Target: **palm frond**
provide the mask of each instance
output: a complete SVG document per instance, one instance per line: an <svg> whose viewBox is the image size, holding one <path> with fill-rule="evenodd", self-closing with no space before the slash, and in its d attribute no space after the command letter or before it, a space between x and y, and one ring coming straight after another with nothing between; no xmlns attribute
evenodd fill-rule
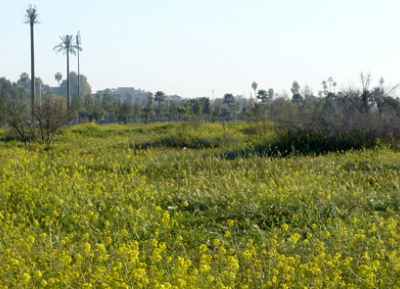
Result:
<svg viewBox="0 0 400 289"><path fill-rule="evenodd" d="M78 48L81 52L82 49L75 44L75 37L72 35L63 35L65 36L60 36L60 39L63 41L59 44L57 45L52 49L56 51L56 53L63 52L63 54L64 54L68 52L71 54L76 55L76 51Z"/></svg>
<svg viewBox="0 0 400 289"><path fill-rule="evenodd" d="M36 7L34 7L30 6L26 11L25 18L26 16L26 19L24 23L32 25L35 24L40 24L39 20L38 22L39 15L37 11Z"/></svg>

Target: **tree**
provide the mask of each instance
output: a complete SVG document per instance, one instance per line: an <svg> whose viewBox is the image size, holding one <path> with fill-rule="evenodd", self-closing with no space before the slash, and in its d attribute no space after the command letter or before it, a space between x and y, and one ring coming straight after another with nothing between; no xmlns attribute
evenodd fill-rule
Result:
<svg viewBox="0 0 400 289"><path fill-rule="evenodd" d="M394 99L394 93L397 89L399 85L396 85L392 87L384 87L384 80L382 76L379 81L379 86L374 88L372 91L373 98L379 113L379 117L381 120L384 109L388 105L395 104L396 102Z"/></svg>
<svg viewBox="0 0 400 289"><path fill-rule="evenodd" d="M130 101L126 100L124 102L118 101L117 106L116 115L119 121L125 122L123 123L126 124L127 124L130 118L134 116L135 111L135 107L134 106Z"/></svg>
<svg viewBox="0 0 400 289"><path fill-rule="evenodd" d="M205 115L207 120L212 113L212 108L210 100L208 97L203 97L198 100L201 102L203 110L203 114Z"/></svg>
<svg viewBox="0 0 400 289"><path fill-rule="evenodd" d="M303 99L303 98L299 92L300 90L300 86L297 81L294 81L292 84L291 92L293 93L292 100L293 103L300 104Z"/></svg>
<svg viewBox="0 0 400 289"><path fill-rule="evenodd" d="M69 118L69 122L70 121L74 120L78 115L78 121L80 121L80 116L79 112L84 108L84 105L83 100L81 96L77 94L76 94L72 96L71 101Z"/></svg>
<svg viewBox="0 0 400 289"><path fill-rule="evenodd" d="M298 94L300 90L300 86L297 81L294 81L292 84L291 92L294 94L292 95L297 94Z"/></svg>
<svg viewBox="0 0 400 289"><path fill-rule="evenodd" d="M334 93L336 93L336 89L337 83L335 82L333 82L332 85L334 88Z"/></svg>
<svg viewBox="0 0 400 289"><path fill-rule="evenodd" d="M29 118L29 105L26 98L23 94L18 94L15 100L10 103L9 110L7 114L7 122L10 128L10 134L14 136L20 140L24 142L28 141L31 137L29 131L30 124L32 123L33 115Z"/></svg>
<svg viewBox="0 0 400 289"><path fill-rule="evenodd" d="M331 87L332 85L333 79L334 78L330 77L326 80L329 82L329 92L331 92Z"/></svg>
<svg viewBox="0 0 400 289"><path fill-rule="evenodd" d="M92 105L91 110L92 119L95 120L99 121L106 115L106 111L104 109L103 98L101 94L100 93L96 93L96 95L94 96Z"/></svg>
<svg viewBox="0 0 400 289"><path fill-rule="evenodd" d="M144 113L144 115L146 122L147 123L151 117L153 113L153 109L154 97L152 93L149 93L147 96L147 104L145 108L143 109Z"/></svg>
<svg viewBox="0 0 400 289"><path fill-rule="evenodd" d="M194 115L198 117L199 116L202 114L203 108L201 103L199 99L195 98L196 99L191 99L189 102L191 109Z"/></svg>
<svg viewBox="0 0 400 289"><path fill-rule="evenodd" d="M154 95L154 101L157 102L157 106L156 106L155 110L158 120L160 120L161 119L163 110L162 103L165 101L166 97L165 93L162 91L157 91Z"/></svg>
<svg viewBox="0 0 400 289"><path fill-rule="evenodd" d="M110 116L111 118L111 122L112 120L116 110L116 105L117 101L116 97L112 92L110 89L106 89L103 94L102 97L102 104L103 108L107 114L106 115L106 122L109 123L110 121Z"/></svg>
<svg viewBox="0 0 400 289"><path fill-rule="evenodd" d="M78 76L76 72L72 71L71 71L69 75L69 79L70 93L71 96L78 95ZM80 91L79 95L84 95L91 94L92 90L90 85L87 80L87 78L85 75L81 74L79 77L80 87ZM62 96L68 97L67 96L67 90L68 84L66 80L63 80L60 85L58 94Z"/></svg>
<svg viewBox="0 0 400 289"><path fill-rule="evenodd" d="M70 106L70 80L69 61L69 55L72 54L76 55L76 51L78 50L82 51L82 48L74 44L75 38L73 35L65 35L60 37L62 41L62 42L52 49L56 51L56 53L62 52L67 55L67 109L69 112Z"/></svg>
<svg viewBox="0 0 400 289"><path fill-rule="evenodd" d="M132 116L133 118L137 118L140 115L142 108L139 103L140 102L136 101L135 102L133 105L133 111Z"/></svg>
<svg viewBox="0 0 400 289"><path fill-rule="evenodd" d="M293 95L292 98L292 102L296 104L300 104L303 100L303 98L300 93L297 93Z"/></svg>
<svg viewBox="0 0 400 289"><path fill-rule="evenodd" d="M254 96L256 99L257 95L256 91L258 86L258 85L254 80L252 84L253 85L251 85L254 91Z"/></svg>
<svg viewBox="0 0 400 289"><path fill-rule="evenodd" d="M164 92L162 91L157 91L154 95L154 101L158 102L159 103L163 102L166 98L166 96Z"/></svg>
<svg viewBox="0 0 400 289"><path fill-rule="evenodd" d="M233 118L235 119L236 113L239 109L239 103L236 101L234 96L232 95L234 94L226 93L223 98L223 103L225 103L228 107L230 115L231 114L233 114Z"/></svg>
<svg viewBox="0 0 400 289"><path fill-rule="evenodd" d="M44 94L41 102L35 102L33 119L30 115L29 102L23 91L20 91L16 97L9 102L6 108L7 123L9 126L11 136L25 142L31 141L48 144L51 142L56 132L64 123L66 119L66 110L65 99L60 97L55 96L50 93Z"/></svg>
<svg viewBox="0 0 400 289"><path fill-rule="evenodd" d="M61 81L63 76L62 75L60 72L58 72L55 74L55 78L58 83L58 86L60 86L60 81Z"/></svg>
<svg viewBox="0 0 400 289"><path fill-rule="evenodd" d="M264 89L260 89L257 94L257 99L260 99L263 104L267 103L268 101L268 92L265 90Z"/></svg>
<svg viewBox="0 0 400 289"><path fill-rule="evenodd" d="M269 88L268 91L268 96L271 101L274 95L275 94L273 89L271 88Z"/></svg>
<svg viewBox="0 0 400 289"><path fill-rule="evenodd" d="M93 118L95 107L95 103L93 98L91 94L87 94L84 99L83 104L85 112L87 117L87 121L91 122L92 120L93 122Z"/></svg>
<svg viewBox="0 0 400 289"><path fill-rule="evenodd" d="M183 105L182 105L178 108L178 112L182 115L183 115L183 118L185 121L188 120L189 114L190 116L192 112L190 106L189 101L185 101Z"/></svg>
<svg viewBox="0 0 400 289"><path fill-rule="evenodd" d="M40 77L36 77L35 80L35 86L38 87L39 87L39 96L41 95L43 86L44 84L43 85L43 81Z"/></svg>
<svg viewBox="0 0 400 289"><path fill-rule="evenodd" d="M34 115L37 126L31 129L32 136L35 141L48 144L51 142L57 131L65 122L67 115L68 117L65 101L62 97L50 95L46 95L40 103L36 103L35 111L35 115Z"/></svg>
<svg viewBox="0 0 400 289"><path fill-rule="evenodd" d="M169 100L168 102L167 100L166 111L166 115L169 121L170 120L178 120L179 113L178 112L178 106L179 108L178 102L173 100Z"/></svg>
<svg viewBox="0 0 400 289"><path fill-rule="evenodd" d="M30 25L31 50L31 116L33 117L34 112L35 96L36 91L35 90L35 67L34 46L34 25L40 23L38 20L39 14L38 14L35 6L30 5L30 6L26 11L26 19L25 23Z"/></svg>
<svg viewBox="0 0 400 289"><path fill-rule="evenodd" d="M327 94L328 86L327 87L327 83L325 80L321 82L321 84L323 88L324 94Z"/></svg>
<svg viewBox="0 0 400 289"><path fill-rule="evenodd" d="M17 84L18 84L28 89L29 89L30 83L31 82L28 73L24 72L20 75L19 81L18 79Z"/></svg>
<svg viewBox="0 0 400 289"><path fill-rule="evenodd" d="M365 76L362 72L360 75L362 87L361 99L363 108L365 110L365 114L368 114L370 110L373 105L373 101L374 101L373 97L369 89L369 88L371 81L371 74L369 73L366 75Z"/></svg>
<svg viewBox="0 0 400 289"><path fill-rule="evenodd" d="M5 125L10 111L9 106L10 108L11 102L11 95L8 91L5 85L1 85L0 83L0 121L1 125Z"/></svg>

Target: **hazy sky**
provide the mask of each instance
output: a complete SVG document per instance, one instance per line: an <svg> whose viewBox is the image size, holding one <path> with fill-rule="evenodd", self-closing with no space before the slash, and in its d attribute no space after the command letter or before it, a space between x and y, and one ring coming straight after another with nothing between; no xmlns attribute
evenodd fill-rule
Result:
<svg viewBox="0 0 400 289"><path fill-rule="evenodd" d="M56 86L55 73L60 72L66 76L66 56L53 52L53 47L61 42L60 35L81 33L83 50L80 55L81 73L86 75L93 90L131 86L154 92L161 89L167 94L176 94L187 97L210 96L219 97L226 93L241 94L248 97L253 93L251 83L256 80L259 88L266 89L272 87L276 92L289 91L293 81L298 81L301 87L310 86L315 93L322 88L320 82L331 76L338 84L338 89L353 84L358 85L360 72L371 72L374 85L382 75L386 84L400 84L400 0L178 0L80 0L58 1L42 0L30 1L24 0L12 1L0 0L0 76L16 82L22 72L30 73L30 42L29 25L24 23L24 15L30 3L36 5L41 23L35 26L36 74L47 84ZM77 71L77 57L73 56L71 60L71 71Z"/></svg>

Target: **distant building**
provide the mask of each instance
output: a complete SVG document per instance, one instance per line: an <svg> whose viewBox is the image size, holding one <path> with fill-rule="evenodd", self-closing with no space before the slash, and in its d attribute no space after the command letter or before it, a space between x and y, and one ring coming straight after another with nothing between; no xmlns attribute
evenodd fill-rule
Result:
<svg viewBox="0 0 400 289"><path fill-rule="evenodd" d="M118 95L120 100L123 101L128 101L132 103L139 102L139 103L146 102L147 102L147 96L150 93L140 89L136 89L133 87L119 87L113 92L117 95Z"/></svg>
<svg viewBox="0 0 400 289"><path fill-rule="evenodd" d="M111 93L115 98L118 101L124 102L127 101L133 104L138 103L142 106L146 106L148 102L148 96L151 92L143 90L144 89L136 89L133 87L119 87L115 89L110 89L100 90L95 94L93 94L93 98L96 94L100 94L103 95L106 93ZM180 96L176 95L167 95L166 97L166 101L173 101L178 102L184 99Z"/></svg>
<svg viewBox="0 0 400 289"><path fill-rule="evenodd" d="M176 95L170 95L166 96L166 100L169 100L178 102L182 100L183 98L181 96L174 94Z"/></svg>
<svg viewBox="0 0 400 289"><path fill-rule="evenodd" d="M122 102L128 101L129 102L133 104L133 103L137 102L143 105L147 103L147 97L149 93L149 92L146 91L141 89L136 89L133 87L119 87L115 89L109 89L103 90L96 92L102 94L107 90L113 94L116 98L116 99L121 101Z"/></svg>

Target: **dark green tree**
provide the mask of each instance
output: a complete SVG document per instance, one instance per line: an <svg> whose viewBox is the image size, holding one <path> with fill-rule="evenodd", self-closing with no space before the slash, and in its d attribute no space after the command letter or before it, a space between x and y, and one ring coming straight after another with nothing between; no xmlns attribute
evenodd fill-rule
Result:
<svg viewBox="0 0 400 289"><path fill-rule="evenodd" d="M155 112L158 120L161 120L163 115L163 102L165 101L166 97L165 93L162 91L157 91L154 95L154 100L157 104L155 108Z"/></svg>
<svg viewBox="0 0 400 289"><path fill-rule="evenodd" d="M192 113L192 112L189 101L185 101L178 109L179 114L181 114L182 115L184 120L186 121Z"/></svg>
<svg viewBox="0 0 400 289"><path fill-rule="evenodd" d="M126 100L124 102L118 101L117 104L116 115L119 121L124 122L122 123L127 124L128 123L130 118L134 116L134 106L130 101Z"/></svg>
<svg viewBox="0 0 400 289"><path fill-rule="evenodd" d="M227 105L229 111L229 115L232 115L234 120L236 118L236 114L239 110L239 103L238 103L233 95L233 94L228 93L224 95L223 99L223 103Z"/></svg>
<svg viewBox="0 0 400 289"><path fill-rule="evenodd" d="M300 93L300 86L297 81L294 81L292 84L292 86L291 91L293 95L292 98L292 102L296 104L300 104L303 100L303 98L301 94Z"/></svg>
<svg viewBox="0 0 400 289"><path fill-rule="evenodd" d="M11 100L11 95L8 91L6 85L1 85L0 83L0 123L1 125L5 125L7 121L10 112Z"/></svg>
<svg viewBox="0 0 400 289"><path fill-rule="evenodd" d="M257 97L257 89L258 85L254 80L252 84L253 85L251 85L254 91L254 97Z"/></svg>
<svg viewBox="0 0 400 289"><path fill-rule="evenodd" d="M154 95L154 101L159 103L163 103L161 102L165 101L166 97L165 93L162 91L157 91Z"/></svg>
<svg viewBox="0 0 400 289"><path fill-rule="evenodd" d="M60 81L61 81L63 76L62 75L60 72L57 72L55 75L55 80L57 81L58 85L59 87L60 85Z"/></svg>
<svg viewBox="0 0 400 289"><path fill-rule="evenodd" d="M154 97L152 93L149 93L147 96L147 103L144 109L143 110L146 123L148 123L148 122L152 116L153 112L153 109Z"/></svg>
<svg viewBox="0 0 400 289"><path fill-rule="evenodd" d="M201 113L202 115L203 108L201 103L199 99L195 98L189 101L190 106L193 113L196 117L200 117Z"/></svg>
<svg viewBox="0 0 400 289"><path fill-rule="evenodd" d="M212 113L212 106L209 98L207 97L203 97L198 100L201 102L203 109L203 111L202 111L206 118L207 121L209 117Z"/></svg>
<svg viewBox="0 0 400 289"><path fill-rule="evenodd" d="M268 92L265 90L263 89L259 89L257 95L257 99L260 99L261 101L261 103L268 103Z"/></svg>

